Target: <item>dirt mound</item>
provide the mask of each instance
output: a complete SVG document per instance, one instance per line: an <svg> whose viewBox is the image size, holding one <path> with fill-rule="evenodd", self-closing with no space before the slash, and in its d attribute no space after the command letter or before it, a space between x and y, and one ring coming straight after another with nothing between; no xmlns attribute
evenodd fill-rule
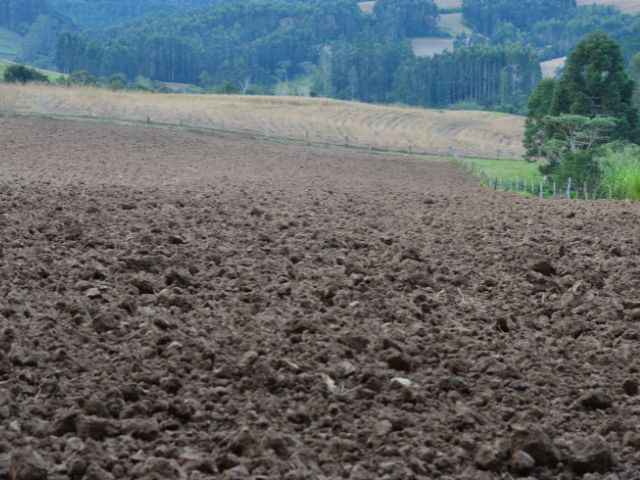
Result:
<svg viewBox="0 0 640 480"><path fill-rule="evenodd" d="M640 476L640 415L638 343L640 336L640 252L637 241L638 205L625 203L544 201L488 192L446 163L414 158L367 156L345 150L316 149L155 129L39 120L0 119L0 384L0 478L23 479L201 478L372 479L584 478L631 479Z"/></svg>

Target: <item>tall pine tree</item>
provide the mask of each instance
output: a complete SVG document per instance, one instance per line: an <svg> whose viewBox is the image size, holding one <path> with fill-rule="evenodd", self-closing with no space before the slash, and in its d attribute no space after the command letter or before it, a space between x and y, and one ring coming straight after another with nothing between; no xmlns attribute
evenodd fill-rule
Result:
<svg viewBox="0 0 640 480"><path fill-rule="evenodd" d="M604 116L617 118L617 126L612 138L633 141L638 140L638 113L632 104L634 83L625 73L622 53L619 46L602 31L595 31L579 43L576 48L569 56L565 73L561 79L552 106L552 116L567 113L592 118Z"/></svg>

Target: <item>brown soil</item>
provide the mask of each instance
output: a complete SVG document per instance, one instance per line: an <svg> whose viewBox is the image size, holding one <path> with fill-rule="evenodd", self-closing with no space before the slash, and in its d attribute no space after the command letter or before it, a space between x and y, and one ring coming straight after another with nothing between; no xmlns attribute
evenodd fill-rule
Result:
<svg viewBox="0 0 640 480"><path fill-rule="evenodd" d="M638 241L639 205L626 203L544 201L488 192L450 165L420 158L371 156L346 150L314 148L150 128L45 120L0 118L0 479L208 478L299 479L479 479L528 477L538 479L637 479L640 475L640 401L638 393L640 322L640 247Z"/></svg>

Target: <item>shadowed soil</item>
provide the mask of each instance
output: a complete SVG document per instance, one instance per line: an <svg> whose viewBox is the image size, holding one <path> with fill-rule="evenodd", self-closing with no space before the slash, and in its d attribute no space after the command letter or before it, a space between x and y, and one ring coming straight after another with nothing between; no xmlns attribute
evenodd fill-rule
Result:
<svg viewBox="0 0 640 480"><path fill-rule="evenodd" d="M46 120L0 119L0 479L203 479L207 478L300 479L510 479L634 479L640 476L640 399L639 395L640 283L639 205L630 203L545 201L489 192L447 163L418 158L373 156L347 150L304 147L162 129Z"/></svg>

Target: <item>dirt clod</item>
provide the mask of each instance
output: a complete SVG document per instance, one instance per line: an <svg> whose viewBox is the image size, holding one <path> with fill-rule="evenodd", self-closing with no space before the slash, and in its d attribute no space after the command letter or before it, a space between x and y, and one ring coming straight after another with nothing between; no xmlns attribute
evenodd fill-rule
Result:
<svg viewBox="0 0 640 480"><path fill-rule="evenodd" d="M480 447L474 456L474 461L478 467L484 470L498 470L501 466L503 460L501 451L496 445L491 444Z"/></svg>
<svg viewBox="0 0 640 480"><path fill-rule="evenodd" d="M634 379L627 379L624 381L622 386L625 393L626 394L630 396L634 396L638 395L639 389L639 383L637 379L633 378Z"/></svg>
<svg viewBox="0 0 640 480"><path fill-rule="evenodd" d="M513 431L509 439L509 450L512 456L519 451L523 451L532 457L538 465L556 466L560 459L560 453L557 448L549 437L539 426L533 425L523 427L517 425L513 427Z"/></svg>
<svg viewBox="0 0 640 480"><path fill-rule="evenodd" d="M594 391L589 391L580 396L579 400L580 404L586 408L591 409L605 409L610 408L613 404L612 399L606 392L599 390L592 390Z"/></svg>
<svg viewBox="0 0 640 480"><path fill-rule="evenodd" d="M519 451L514 452L511 458L510 465L511 471L517 474L524 475L528 474L535 466L535 461L533 457L527 453L521 450L517 450Z"/></svg>
<svg viewBox="0 0 640 480"><path fill-rule="evenodd" d="M43 458L35 451L27 448L12 452L10 457L9 472L9 476L11 480L47 480L48 476L48 468Z"/></svg>
<svg viewBox="0 0 640 480"><path fill-rule="evenodd" d="M574 471L579 474L594 472L606 473L614 466L614 458L610 447L605 439L598 435L593 435L585 439L575 442L572 446L572 452L569 459L569 463Z"/></svg>

